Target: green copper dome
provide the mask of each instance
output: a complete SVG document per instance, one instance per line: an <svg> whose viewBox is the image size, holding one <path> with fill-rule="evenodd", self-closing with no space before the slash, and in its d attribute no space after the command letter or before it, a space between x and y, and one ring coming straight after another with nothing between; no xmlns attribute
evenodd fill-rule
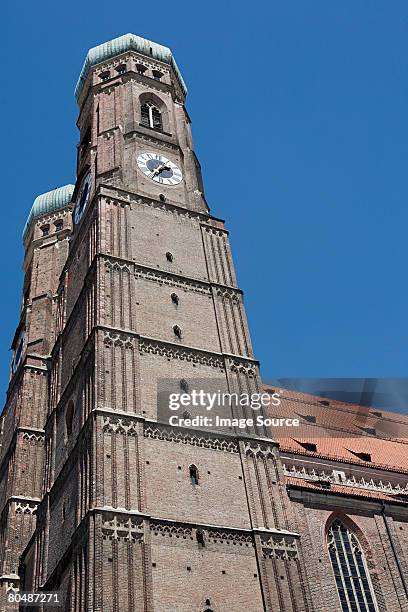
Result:
<svg viewBox="0 0 408 612"><path fill-rule="evenodd" d="M78 100L91 67L106 60L130 50L134 51L168 64L172 66L182 89L185 95L187 94L187 89L171 51L169 48L130 33L129 33L92 48L88 52L79 77L75 90L76 99Z"/></svg>
<svg viewBox="0 0 408 612"><path fill-rule="evenodd" d="M25 240L30 226L33 220L46 214L64 208L70 203L74 189L74 185L69 184L45 193L36 197L34 201L23 231L23 240Z"/></svg>

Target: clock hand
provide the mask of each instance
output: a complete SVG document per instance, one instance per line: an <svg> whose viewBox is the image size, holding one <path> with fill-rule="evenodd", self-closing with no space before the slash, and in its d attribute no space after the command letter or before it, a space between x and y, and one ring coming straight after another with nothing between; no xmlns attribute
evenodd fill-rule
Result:
<svg viewBox="0 0 408 612"><path fill-rule="evenodd" d="M164 164L160 164L162 165L158 167L153 170L153 176L154 176L159 173L160 173L161 170Z"/></svg>
<svg viewBox="0 0 408 612"><path fill-rule="evenodd" d="M162 165L156 168L153 172L153 176L157 176L156 175L161 173L164 170L170 170L170 167L165 163L162 164Z"/></svg>

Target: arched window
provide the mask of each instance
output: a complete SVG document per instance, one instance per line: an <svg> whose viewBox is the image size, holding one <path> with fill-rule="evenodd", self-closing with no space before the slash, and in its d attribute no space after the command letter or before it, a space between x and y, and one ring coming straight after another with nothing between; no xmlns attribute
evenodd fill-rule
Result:
<svg viewBox="0 0 408 612"><path fill-rule="evenodd" d="M335 520L328 531L328 548L341 605L343 612L377 612L378 609L367 566L362 549L357 538L340 520Z"/></svg>
<svg viewBox="0 0 408 612"><path fill-rule="evenodd" d="M136 69L139 74L144 74L146 72L147 68L147 67L142 64L138 63L136 66Z"/></svg>
<svg viewBox="0 0 408 612"><path fill-rule="evenodd" d="M204 534L202 530L197 530L196 533L196 538L198 545L200 548L204 548L205 546Z"/></svg>
<svg viewBox="0 0 408 612"><path fill-rule="evenodd" d="M197 468L193 463L189 468L190 479L193 486L195 486L199 484L198 468L197 470Z"/></svg>
<svg viewBox="0 0 408 612"><path fill-rule="evenodd" d="M144 126L158 130L162 130L162 120L161 113L158 108L149 102L145 102L141 107L141 122Z"/></svg>
<svg viewBox="0 0 408 612"><path fill-rule="evenodd" d="M72 434L73 421L74 411L74 405L72 400L71 400L68 405L66 411L65 417L66 431L66 435L69 436Z"/></svg>
<svg viewBox="0 0 408 612"><path fill-rule="evenodd" d="M161 80L162 76L163 78L163 73L160 71L156 70L152 70L152 74L154 79L157 80Z"/></svg>
<svg viewBox="0 0 408 612"><path fill-rule="evenodd" d="M174 325L173 328L174 335L178 338L181 339L182 335L182 331L180 327L178 325Z"/></svg>

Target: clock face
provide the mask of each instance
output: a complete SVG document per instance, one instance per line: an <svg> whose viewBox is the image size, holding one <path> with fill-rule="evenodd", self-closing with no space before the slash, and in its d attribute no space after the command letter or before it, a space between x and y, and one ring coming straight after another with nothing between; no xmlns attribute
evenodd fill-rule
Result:
<svg viewBox="0 0 408 612"><path fill-rule="evenodd" d="M88 203L91 189L91 173L89 172L85 177L82 182L81 186L79 190L76 202L74 213L74 223L78 224L85 210Z"/></svg>
<svg viewBox="0 0 408 612"><path fill-rule="evenodd" d="M160 184L171 186L179 184L182 179L182 172L175 164L162 155L155 153L143 153L138 156L137 161L139 167L142 172L151 179Z"/></svg>

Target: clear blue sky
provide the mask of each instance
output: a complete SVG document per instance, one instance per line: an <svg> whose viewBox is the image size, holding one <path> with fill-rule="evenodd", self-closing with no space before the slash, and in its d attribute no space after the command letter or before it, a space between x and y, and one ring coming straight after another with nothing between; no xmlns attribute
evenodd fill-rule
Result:
<svg viewBox="0 0 408 612"><path fill-rule="evenodd" d="M6 389L10 358L9 347L18 318L22 278L21 231L35 195L74 180L77 134L74 86L88 48L130 31L172 47L189 89L188 108L192 117L196 149L202 164L208 200L214 215L227 218L240 285L246 293L246 303L256 354L261 361L264 378L324 376L406 376L408 336L407 244L408 80L408 6L406 2L343 0L228 2L120 2L72 0L64 3L46 2L8 4L2 30L2 227L1 254L3 265L0 344L1 358L0 387Z"/></svg>

